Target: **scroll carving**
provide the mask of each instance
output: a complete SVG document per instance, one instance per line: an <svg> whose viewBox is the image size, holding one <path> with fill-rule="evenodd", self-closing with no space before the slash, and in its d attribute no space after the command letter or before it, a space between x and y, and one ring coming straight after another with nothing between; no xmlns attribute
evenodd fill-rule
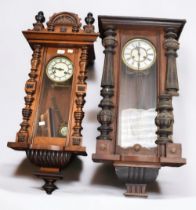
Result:
<svg viewBox="0 0 196 210"><path fill-rule="evenodd" d="M113 74L114 68L113 59L115 51L114 49L116 45L116 42L115 37L116 33L113 28L108 28L104 33L103 45L105 48L104 52L105 56L103 72L101 85L102 89L101 91L101 95L103 98L100 103L99 106L102 110L98 114L97 118L101 125L98 129L100 131L100 135L96 138L102 140L111 140L110 135L109 135L112 130L111 126L110 126L113 120L113 110L112 110L114 106L112 99L112 98L114 94L114 72Z"/></svg>
<svg viewBox="0 0 196 210"><path fill-rule="evenodd" d="M85 99L86 93L86 86L87 72L86 68L87 64L87 58L88 48L87 46L83 46L82 49L79 66L80 66L79 74L77 79L76 98L75 102L76 104L76 110L74 113L75 124L74 124L72 137L72 141L74 145L80 145L82 138L81 130L83 129L81 125L82 121L84 117L83 107L85 102L84 97Z"/></svg>
<svg viewBox="0 0 196 210"><path fill-rule="evenodd" d="M167 67L166 86L166 91L173 96L179 95L178 94L179 89L177 72L176 62L177 52L176 52L179 48L179 44L177 40L177 36L176 32L174 28L168 28L166 32L165 38L165 44L167 60Z"/></svg>
<svg viewBox="0 0 196 210"><path fill-rule="evenodd" d="M54 31L56 26L60 26L61 28L61 32L66 32L67 29L66 28L67 26L71 26L72 28L72 32L78 32L81 26L80 19L77 15L73 13L63 12L62 13L54 14L47 23L48 29L48 31Z"/></svg>
<svg viewBox="0 0 196 210"><path fill-rule="evenodd" d="M22 113L23 119L22 123L20 124L21 128L17 134L17 141L20 142L28 142L29 132L28 133L29 124L29 120L31 116L32 112L32 108L31 107L34 100L34 96L36 89L37 81L36 83L37 71L40 61L41 46L40 45L36 45L32 56L31 65L31 71L29 74L30 79L26 81L25 90L26 94L27 94L24 99L25 99L25 108L22 109Z"/></svg>

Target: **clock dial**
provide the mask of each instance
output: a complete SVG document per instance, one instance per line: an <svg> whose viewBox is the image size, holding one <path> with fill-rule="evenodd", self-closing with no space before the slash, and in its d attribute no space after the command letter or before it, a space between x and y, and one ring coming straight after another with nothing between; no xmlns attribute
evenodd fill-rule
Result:
<svg viewBox="0 0 196 210"><path fill-rule="evenodd" d="M137 38L138 39L133 39L127 42L123 48L122 53L122 57L123 61L129 68L133 70L137 70L142 71L147 69L151 67L154 63L156 59L156 52L155 48L152 43L145 39L141 39Z"/></svg>
<svg viewBox="0 0 196 210"><path fill-rule="evenodd" d="M55 82L60 83L64 82L71 78L73 74L73 63L68 58L64 57L55 57L49 62L46 68L46 73L49 79Z"/></svg>

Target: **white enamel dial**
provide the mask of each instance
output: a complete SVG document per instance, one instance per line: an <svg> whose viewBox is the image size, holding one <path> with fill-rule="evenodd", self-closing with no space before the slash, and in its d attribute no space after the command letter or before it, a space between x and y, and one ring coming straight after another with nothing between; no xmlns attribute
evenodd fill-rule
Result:
<svg viewBox="0 0 196 210"><path fill-rule="evenodd" d="M147 69L151 67L154 63L156 59L156 50L153 44L147 40L145 39L135 38L137 39L133 39L127 42L123 48L122 53L122 57L123 61L129 68L133 70L137 70L142 71Z"/></svg>
<svg viewBox="0 0 196 210"><path fill-rule="evenodd" d="M73 74L73 63L68 58L64 57L56 57L49 61L46 68L46 73L49 79L55 82L60 83L64 82L71 78Z"/></svg>

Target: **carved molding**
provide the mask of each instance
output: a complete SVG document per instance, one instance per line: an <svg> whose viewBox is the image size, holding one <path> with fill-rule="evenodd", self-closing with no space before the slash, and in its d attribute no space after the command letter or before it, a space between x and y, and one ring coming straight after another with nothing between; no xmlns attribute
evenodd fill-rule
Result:
<svg viewBox="0 0 196 210"><path fill-rule="evenodd" d="M109 135L112 130L111 126L110 126L113 120L113 111L114 105L112 99L112 98L114 94L114 60L113 62L115 50L114 49L116 45L116 42L115 37L116 33L113 28L108 28L104 33L103 45L105 48L104 52L105 56L103 72L101 85L102 89L101 91L101 95L103 98L100 103L99 106L102 110L98 114L97 118L101 125L98 129L100 131L100 135L96 138L98 139L107 140L111 140L110 136Z"/></svg>
<svg viewBox="0 0 196 210"><path fill-rule="evenodd" d="M64 31L65 33L67 25L68 26L71 26L73 32L78 32L81 26L80 19L77 14L66 12L62 12L60 13L54 14L49 20L47 23L48 29L48 31L54 31L56 26L61 26L61 30L62 32Z"/></svg>
<svg viewBox="0 0 196 210"><path fill-rule="evenodd" d="M81 144L82 136L81 132L83 128L82 128L81 124L84 117L83 107L85 103L85 101L84 99L86 95L86 90L87 68L86 70L88 55L88 48L89 47L85 46L81 48L83 49L82 50L79 65L80 66L79 73L78 78L77 76L76 95L76 101L75 99L76 110L74 113L74 118L75 122L73 128L72 141L73 145L79 145Z"/></svg>
<svg viewBox="0 0 196 210"><path fill-rule="evenodd" d="M155 181L158 175L159 169L159 168L136 167L120 166L115 166L115 170L116 174L121 181L125 183L127 188L127 192L124 193L125 196L133 196L146 197L147 195L146 189L146 185Z"/></svg>
<svg viewBox="0 0 196 210"><path fill-rule="evenodd" d="M65 167L68 163L71 157L71 153L63 151L42 150L38 149L29 149L25 151L27 152L26 153L28 158L31 162L37 166L42 167L50 167L59 168L61 169Z"/></svg>
<svg viewBox="0 0 196 210"><path fill-rule="evenodd" d="M168 28L165 35L165 42L164 44L166 49L167 63L167 67L166 86L166 91L173 96L174 96L178 95L179 87L178 81L177 70L176 62L177 52L176 52L179 48L179 44L177 40L177 34L174 28Z"/></svg>
<svg viewBox="0 0 196 210"><path fill-rule="evenodd" d="M28 130L29 126L29 122L32 112L32 107L31 107L34 100L34 95L36 91L36 84L37 86L36 78L38 74L37 70L40 63L41 45L35 45L35 46L32 57L31 64L31 71L29 74L30 79L26 81L25 90L26 94L27 94L24 99L25 99L25 108L22 109L22 113L23 119L22 123L20 124L21 128L17 134L17 141L20 142L28 142L29 134Z"/></svg>

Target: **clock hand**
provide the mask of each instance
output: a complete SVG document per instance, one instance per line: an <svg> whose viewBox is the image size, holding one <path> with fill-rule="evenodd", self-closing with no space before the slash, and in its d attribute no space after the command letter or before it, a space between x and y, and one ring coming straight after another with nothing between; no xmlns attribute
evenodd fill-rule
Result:
<svg viewBox="0 0 196 210"><path fill-rule="evenodd" d="M70 75L72 74L68 72L64 72L64 74L68 74Z"/></svg>
<svg viewBox="0 0 196 210"><path fill-rule="evenodd" d="M65 69L54 67L52 67L52 69L59 70L59 71L63 71Z"/></svg>
<svg viewBox="0 0 196 210"><path fill-rule="evenodd" d="M141 55L140 51L140 47L137 47L138 53L138 58L139 56L138 63L138 71L140 67L140 59Z"/></svg>

